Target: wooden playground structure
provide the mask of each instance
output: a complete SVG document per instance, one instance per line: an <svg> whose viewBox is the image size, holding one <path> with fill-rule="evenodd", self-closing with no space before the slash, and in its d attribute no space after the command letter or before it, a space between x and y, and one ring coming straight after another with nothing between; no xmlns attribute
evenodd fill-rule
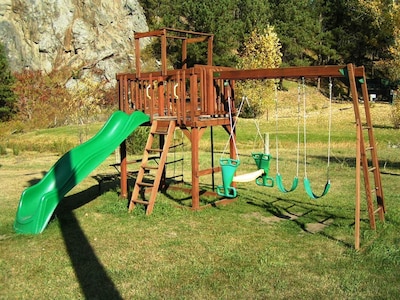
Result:
<svg viewBox="0 0 400 300"><path fill-rule="evenodd" d="M357 135L356 148L356 237L355 246L357 250L359 245L361 186L364 182L370 227L375 230L375 213L383 222L385 209L378 159L368 101L369 99L364 68L351 64L339 66L293 67L269 69L238 70L233 68L213 66L213 35L203 33L165 28L158 30L135 34L136 73L122 74L117 75L119 90L119 109L127 113L139 110L150 116L150 132L129 204L129 211L137 204L146 205L146 214L151 214L159 188L165 187L165 174L167 154L172 145L174 131L179 128L190 142L191 154L191 208L195 210L202 208L200 204L200 176L212 176L221 171L221 166L212 165L206 169L200 169L199 154L199 144L205 129L221 125L229 136L229 153L231 158L236 157L235 136L231 120L237 109L234 105L236 81L251 79L288 79L311 78L344 78L348 82L354 109ZM161 39L161 70L153 72L141 72L140 39L149 37ZM187 46L193 43L207 43L207 65L187 66ZM181 41L181 69L168 69L167 52L169 38ZM121 197L128 198L128 163L125 141L120 147L121 161ZM213 191L206 192L215 196L217 200L213 205L234 201L229 197L220 197ZM159 159L156 167L148 163L155 154ZM144 180L148 172L155 172L152 182ZM359 104L358 90L361 89L364 105ZM365 110L364 119L359 109L362 105ZM150 196L145 199L145 194Z"/></svg>

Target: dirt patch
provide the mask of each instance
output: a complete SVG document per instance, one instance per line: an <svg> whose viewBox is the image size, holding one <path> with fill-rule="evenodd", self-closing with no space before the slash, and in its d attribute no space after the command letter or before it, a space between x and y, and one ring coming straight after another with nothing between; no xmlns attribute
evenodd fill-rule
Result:
<svg viewBox="0 0 400 300"><path fill-rule="evenodd" d="M307 232L313 233L317 233L322 231L328 226L333 223L333 220L329 219L330 220L325 220L324 222L310 223L306 224L305 228Z"/></svg>
<svg viewBox="0 0 400 300"><path fill-rule="evenodd" d="M253 212L244 215L245 218L251 218L256 219L264 223L268 223L267 224L271 223L280 222L278 221L292 220L296 219L298 216L289 214L283 214L279 216L271 216L267 217L258 212Z"/></svg>
<svg viewBox="0 0 400 300"><path fill-rule="evenodd" d="M254 212L243 215L246 218L250 218L255 219L263 223L269 224L282 221L289 220L294 220L298 218L299 216L287 213L283 214L279 216L274 215L268 217L264 216L259 212ZM314 234L322 231L328 226L333 223L333 219L329 219L321 222L311 223L306 224L305 226L305 230L310 233Z"/></svg>

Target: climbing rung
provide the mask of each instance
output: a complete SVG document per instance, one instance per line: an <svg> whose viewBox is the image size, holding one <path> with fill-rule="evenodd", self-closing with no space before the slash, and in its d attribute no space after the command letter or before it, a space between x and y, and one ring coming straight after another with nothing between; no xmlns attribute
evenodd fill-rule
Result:
<svg viewBox="0 0 400 300"><path fill-rule="evenodd" d="M363 127L364 130L368 130L372 128L369 126L363 126Z"/></svg>
<svg viewBox="0 0 400 300"><path fill-rule="evenodd" d="M132 202L139 203L139 204L148 205L149 203L149 201L136 199L137 200L132 200Z"/></svg>
<svg viewBox="0 0 400 300"><path fill-rule="evenodd" d="M367 170L370 172L372 172L376 170L376 167L372 167Z"/></svg>
<svg viewBox="0 0 400 300"><path fill-rule="evenodd" d="M154 185L150 183L139 182L135 183L140 186L149 187L153 187Z"/></svg>
<svg viewBox="0 0 400 300"><path fill-rule="evenodd" d="M365 149L366 151L370 151L374 149L374 147L372 146L367 147Z"/></svg>
<svg viewBox="0 0 400 300"><path fill-rule="evenodd" d="M164 135L165 135L169 132L167 131L162 131L158 130L154 132L153 133L153 134Z"/></svg>
<svg viewBox="0 0 400 300"><path fill-rule="evenodd" d="M155 152L159 153L163 152L163 149L146 149L146 151L151 152Z"/></svg>
<svg viewBox="0 0 400 300"><path fill-rule="evenodd" d="M158 166L151 166L145 165L140 167L144 168L142 169L152 170L156 170L160 167Z"/></svg>
<svg viewBox="0 0 400 300"><path fill-rule="evenodd" d="M377 212L381 211L382 207L378 207L374 212L374 214L379 213Z"/></svg>

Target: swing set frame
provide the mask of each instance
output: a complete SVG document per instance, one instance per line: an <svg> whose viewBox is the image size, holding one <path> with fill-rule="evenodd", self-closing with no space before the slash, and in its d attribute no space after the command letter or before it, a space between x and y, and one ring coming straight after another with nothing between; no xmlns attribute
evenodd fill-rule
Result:
<svg viewBox="0 0 400 300"><path fill-rule="evenodd" d="M135 34L135 53L136 73L127 73L117 74L119 106L120 110L130 113L139 110L149 115L150 122L144 126L149 126L154 122L162 120L175 120L176 128L180 129L189 140L191 149L191 187L189 191L192 199L192 209L196 210L202 208L200 204L200 194L205 194L200 188L200 176L212 175L212 187L214 191L214 175L221 171L221 166L214 166L213 126L222 126L229 135L229 157L233 159L238 155L235 147L236 135L229 118L230 113L227 107L228 99L232 100L231 114L236 114L236 109L234 105L235 96L235 82L239 80L260 79L337 78L343 78L348 81L355 114L357 134L362 127L362 123L359 107L358 89L361 85L361 90L369 126L368 135L371 147L365 147L363 134L357 140L357 161L361 165L357 168L356 177L356 203L360 202L361 173L362 169L367 198L368 211L371 228L375 228L375 213L379 213L379 217L383 222L385 210L384 199L376 151L371 151L374 168L375 193L378 209L374 209L369 178L367 150L376 147L370 118L368 100L369 100L364 67L357 67L352 64L336 66L289 67L283 68L239 70L233 68L212 66L213 35L189 31L164 28L163 29ZM161 71L147 72L142 72L140 56L140 38L161 38ZM207 65L187 65L188 45L199 42L207 42ZM168 69L167 57L168 39L182 40L182 58L181 69ZM211 149L211 168L200 170L199 153L200 140L208 127L211 131L210 137ZM125 140L120 146L121 158L121 197L126 198L128 194L127 169L128 164ZM220 199L219 204L229 203L233 199ZM215 192L207 193L218 197ZM356 228L360 218L356 218Z"/></svg>

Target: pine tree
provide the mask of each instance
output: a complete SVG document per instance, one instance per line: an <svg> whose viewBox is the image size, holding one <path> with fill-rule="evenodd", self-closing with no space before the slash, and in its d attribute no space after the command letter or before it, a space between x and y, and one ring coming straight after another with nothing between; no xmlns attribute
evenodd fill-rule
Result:
<svg viewBox="0 0 400 300"><path fill-rule="evenodd" d="M16 97L12 89L15 79L12 75L9 66L4 47L1 43L0 45L0 121L5 121L10 119L15 112L14 107L15 107Z"/></svg>

